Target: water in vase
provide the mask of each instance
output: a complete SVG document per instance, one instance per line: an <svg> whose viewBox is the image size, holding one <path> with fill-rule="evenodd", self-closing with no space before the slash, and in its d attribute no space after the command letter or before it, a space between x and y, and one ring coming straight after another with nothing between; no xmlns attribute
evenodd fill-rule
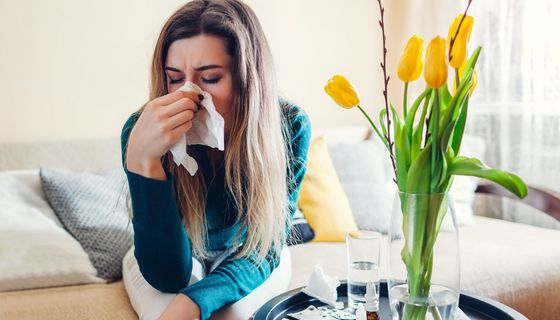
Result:
<svg viewBox="0 0 560 320"><path fill-rule="evenodd" d="M420 319L433 320L450 320L455 318L458 304L458 292L447 287L439 285L432 285L430 289L430 297L428 302L424 304L412 303L409 304L414 307L409 308L409 313L412 308L426 308L425 317ZM409 302L408 288L406 284L401 284L391 288L390 293L390 300L391 312L394 320L404 319L403 315L406 306ZM414 317L414 319L419 319L421 318Z"/></svg>

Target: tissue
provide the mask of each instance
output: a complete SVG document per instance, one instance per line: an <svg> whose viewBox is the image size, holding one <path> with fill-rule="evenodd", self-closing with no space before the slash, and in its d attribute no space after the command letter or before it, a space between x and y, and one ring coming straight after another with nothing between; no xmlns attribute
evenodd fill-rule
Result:
<svg viewBox="0 0 560 320"><path fill-rule="evenodd" d="M331 277L325 274L321 266L319 265L315 265L313 271L310 276L307 286L301 291L308 295L317 299L322 302L332 306L337 309L343 309L343 302L337 302L337 287L341 284L337 277Z"/></svg>
<svg viewBox="0 0 560 320"><path fill-rule="evenodd" d="M192 122L192 126L170 149L173 159L177 166L183 165L192 177L198 171L198 165L196 160L187 153L187 145L204 145L224 151L224 118L217 112L212 100L212 96L208 92L204 91L198 86L189 81L177 90L188 91L193 91L204 96L200 103L201 107L194 115Z"/></svg>

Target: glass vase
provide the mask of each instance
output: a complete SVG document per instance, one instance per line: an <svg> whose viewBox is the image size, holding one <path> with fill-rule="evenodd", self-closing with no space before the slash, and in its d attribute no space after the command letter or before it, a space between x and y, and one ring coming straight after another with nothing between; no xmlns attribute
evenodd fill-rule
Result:
<svg viewBox="0 0 560 320"><path fill-rule="evenodd" d="M443 320L449 320L454 319L458 309L460 281L460 266L459 243L457 223L452 197L448 193L430 194L418 194L397 192L393 205L388 245L388 286L392 320L422 320L426 319Z"/></svg>

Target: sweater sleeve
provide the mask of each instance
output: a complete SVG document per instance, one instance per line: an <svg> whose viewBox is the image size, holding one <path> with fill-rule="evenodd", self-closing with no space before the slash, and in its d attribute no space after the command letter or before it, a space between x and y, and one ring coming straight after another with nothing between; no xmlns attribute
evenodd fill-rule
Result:
<svg viewBox="0 0 560 320"><path fill-rule="evenodd" d="M228 258L204 278L180 291L192 299L199 306L201 314L201 320L207 320L213 312L228 304L236 302L247 295L263 283L278 265L280 258L276 252L271 250L262 264L256 265L256 255L232 260ZM292 134L291 145L293 152L290 162L291 172L289 176L288 191L289 219L292 219L296 209L299 190L306 171L306 164L310 138L310 122L304 111L296 107L297 114L292 117L290 121ZM237 252L230 254L230 257L234 256ZM290 230L285 230L287 235Z"/></svg>
<svg viewBox="0 0 560 320"><path fill-rule="evenodd" d="M181 221L181 215L174 198L173 175L164 168L168 180L152 179L128 170L126 164L126 154L128 139L134 125L139 117L139 113L133 113L124 125L121 135L122 165L127 177L132 205L132 221L134 232L134 254L137 260L140 270L146 281L155 288L163 292L176 293L182 288L188 285L192 270L192 260L190 243Z"/></svg>

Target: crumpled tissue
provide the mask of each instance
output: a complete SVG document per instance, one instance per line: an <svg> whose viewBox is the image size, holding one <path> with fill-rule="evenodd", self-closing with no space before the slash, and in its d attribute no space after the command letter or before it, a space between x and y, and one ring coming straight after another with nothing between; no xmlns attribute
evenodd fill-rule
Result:
<svg viewBox="0 0 560 320"><path fill-rule="evenodd" d="M204 96L200 103L201 107L194 115L192 122L192 126L170 149L173 159L177 166L183 165L192 177L198 171L198 165L196 160L187 153L187 145L205 145L224 151L224 118L217 112L211 95L192 82L188 81L178 90L187 91L193 91Z"/></svg>
<svg viewBox="0 0 560 320"><path fill-rule="evenodd" d="M343 302L337 302L337 287L341 284L337 277L331 277L325 274L321 266L319 265L315 265L311 274L309 278L307 286L302 290L302 292L312 297L317 299L322 302L332 306L337 309L342 309L344 305Z"/></svg>

